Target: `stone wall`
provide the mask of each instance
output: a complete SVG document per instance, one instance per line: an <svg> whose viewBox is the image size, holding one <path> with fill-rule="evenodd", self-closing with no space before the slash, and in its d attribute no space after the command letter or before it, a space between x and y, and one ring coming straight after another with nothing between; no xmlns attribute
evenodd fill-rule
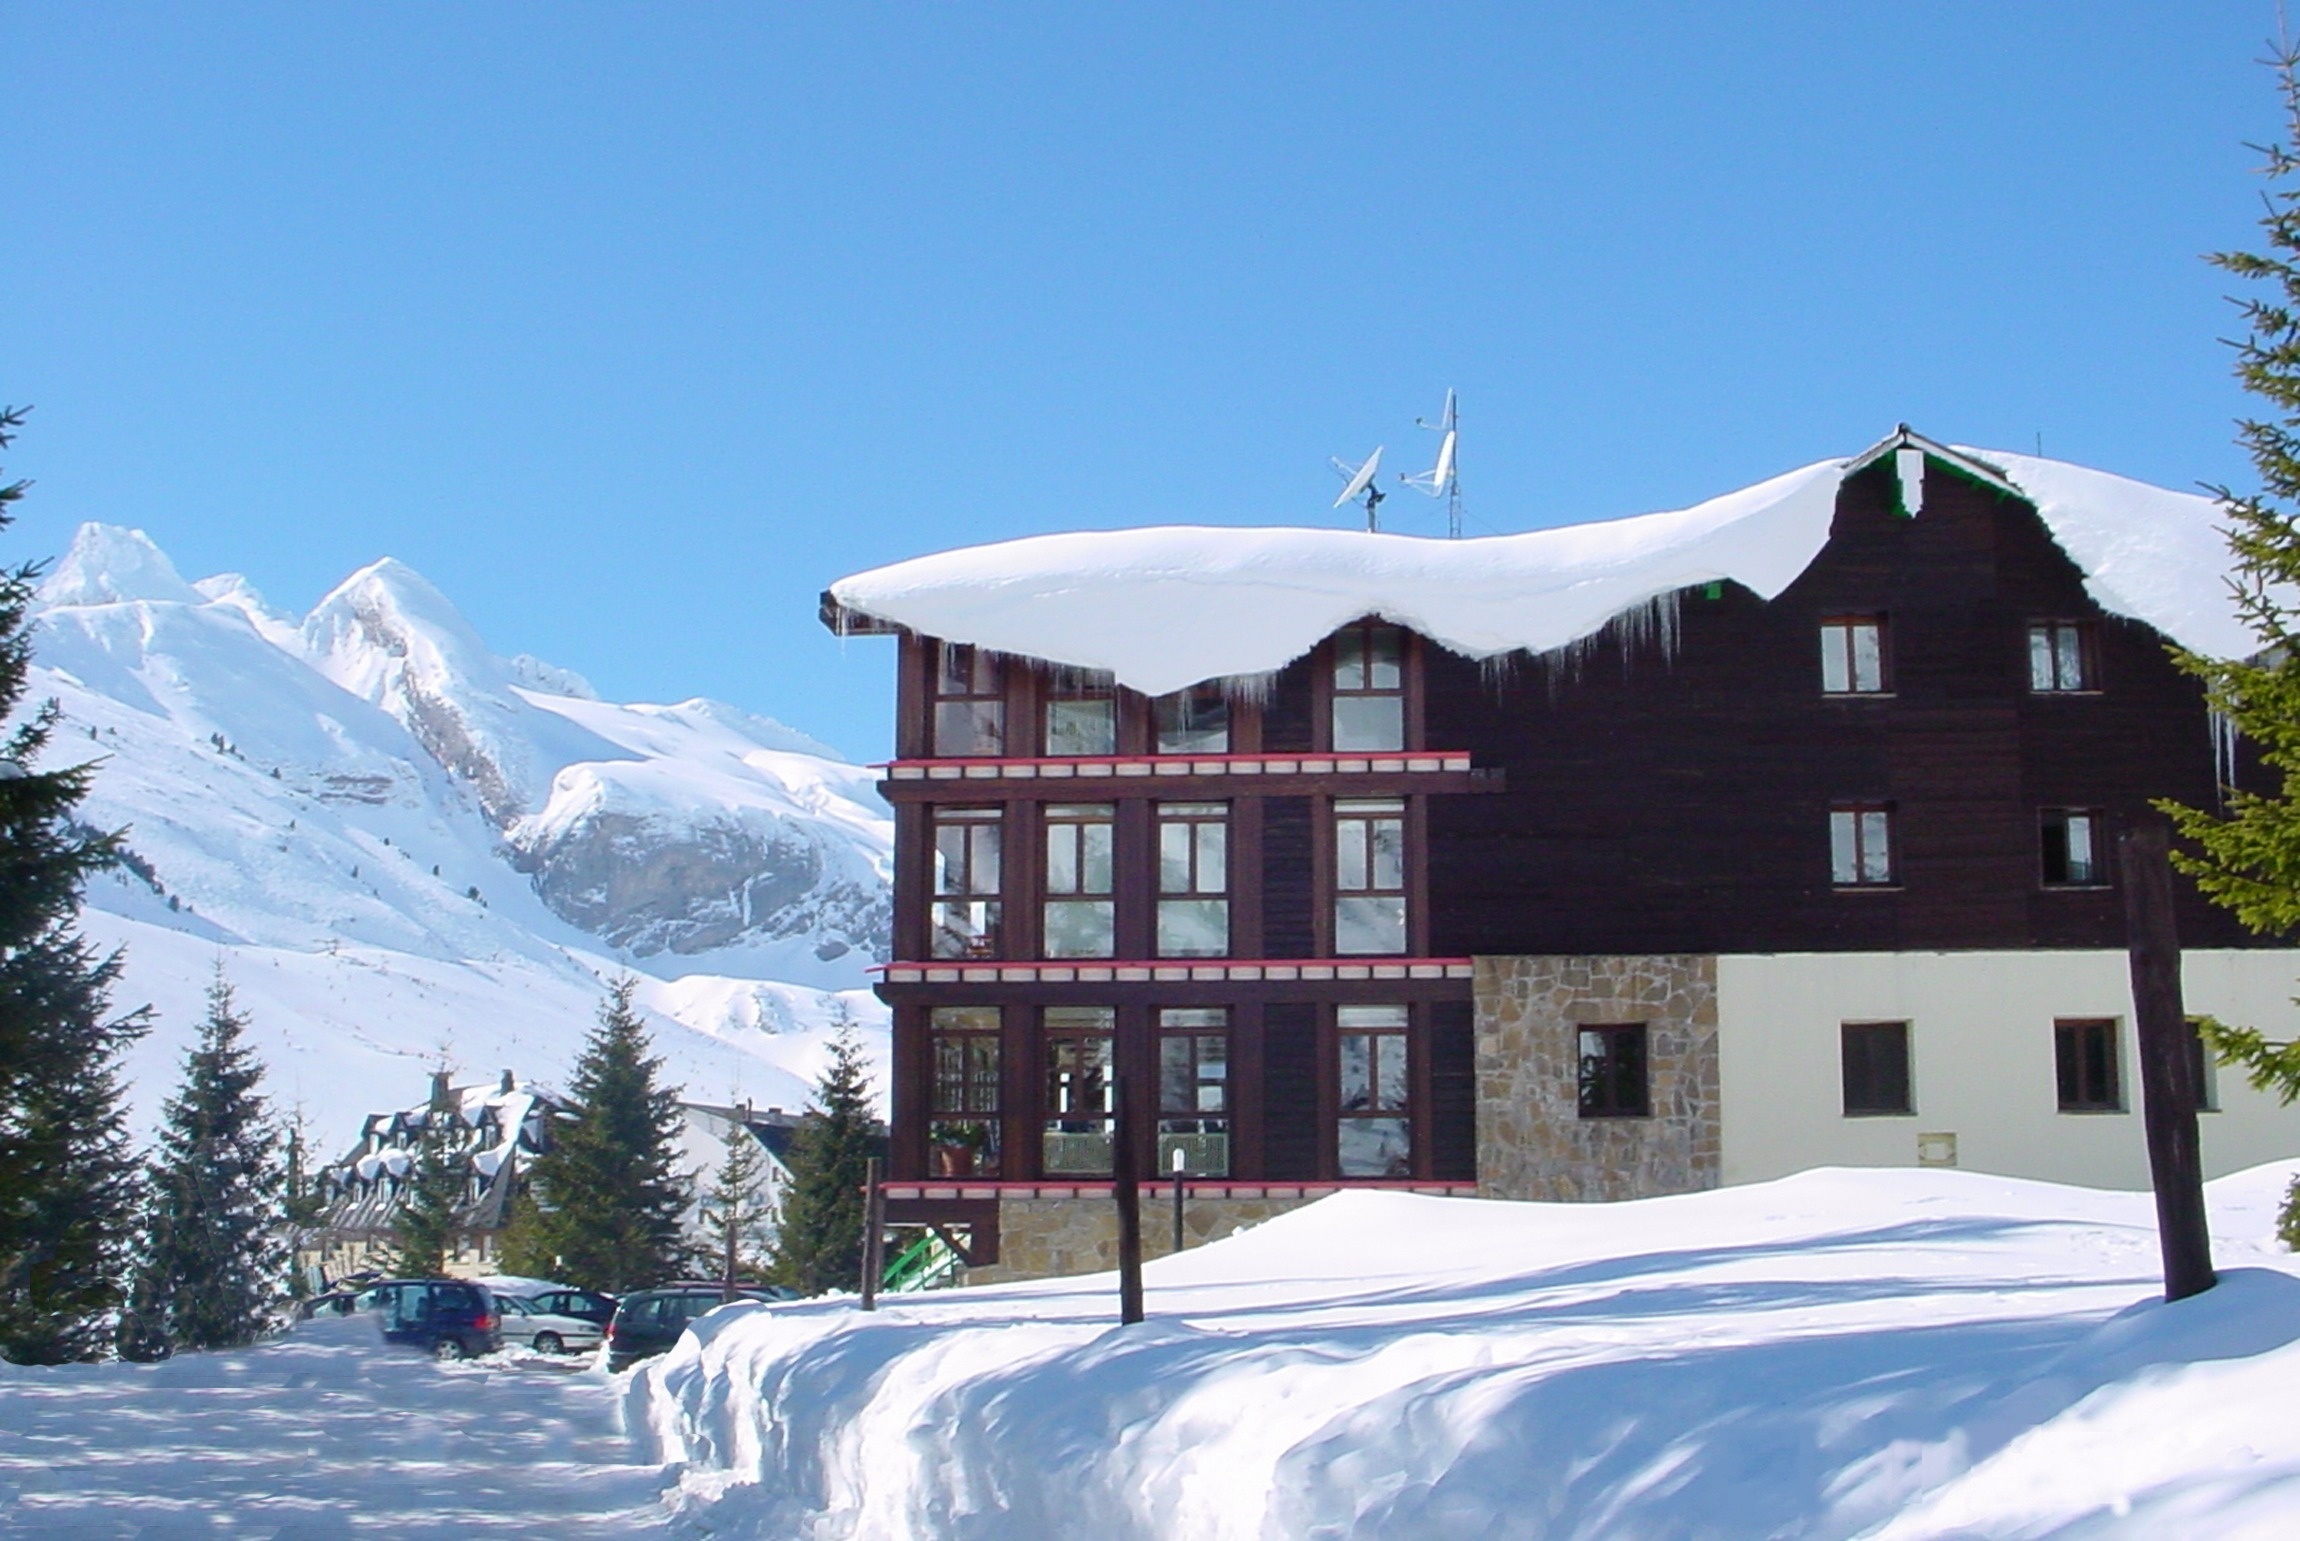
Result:
<svg viewBox="0 0 2300 1541"><path fill-rule="evenodd" d="M1626 1199L1712 1188L1720 1183L1717 960L1707 955L1637 956L1480 956L1475 971L1478 1174L1482 1197L1578 1201ZM1583 1025L1641 1023L1647 1026L1651 1117L1582 1119L1579 1115L1578 1029Z"/></svg>
<svg viewBox="0 0 2300 1541"><path fill-rule="evenodd" d="M1115 1205L1107 1195L1071 1198L1009 1198L1000 1200L1000 1261L995 1265L965 1270L962 1282L969 1285L1097 1272L1117 1267L1117 1229ZM1225 1198L1189 1198L1185 1204L1186 1245L1192 1247L1219 1239L1313 1200ZM1143 1185L1142 1230L1145 1261L1172 1252L1171 1191Z"/></svg>

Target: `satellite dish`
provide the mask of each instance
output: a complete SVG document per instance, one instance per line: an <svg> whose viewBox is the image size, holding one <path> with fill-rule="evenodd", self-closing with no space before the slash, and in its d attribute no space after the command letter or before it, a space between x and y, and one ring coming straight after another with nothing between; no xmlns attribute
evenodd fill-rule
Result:
<svg viewBox="0 0 2300 1541"><path fill-rule="evenodd" d="M1369 488L1378 473L1383 447L1378 446L1361 465L1354 467L1337 458L1332 462L1337 472L1346 477L1347 485L1332 506L1338 508L1357 498Z"/></svg>
<svg viewBox="0 0 2300 1541"><path fill-rule="evenodd" d="M1449 535L1459 539L1461 532L1461 511L1456 461L1458 445L1458 421L1456 392L1449 388L1440 421L1433 423L1417 418L1417 426L1442 433L1436 464L1429 472L1413 475L1401 475L1400 480L1433 498L1444 497L1448 499Z"/></svg>

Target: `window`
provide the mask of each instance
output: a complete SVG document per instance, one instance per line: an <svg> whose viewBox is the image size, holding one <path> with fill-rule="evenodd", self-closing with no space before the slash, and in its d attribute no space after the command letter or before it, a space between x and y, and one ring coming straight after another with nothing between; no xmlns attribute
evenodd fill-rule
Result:
<svg viewBox="0 0 2300 1541"><path fill-rule="evenodd" d="M1401 799L1353 799L1334 802L1335 850L1334 951L1341 955L1400 954L1407 950L1406 875L1404 824L1405 802Z"/></svg>
<svg viewBox="0 0 2300 1541"><path fill-rule="evenodd" d="M1156 807L1159 857L1156 951L1160 957L1213 957L1229 952L1227 855L1228 805L1223 803L1165 803Z"/></svg>
<svg viewBox="0 0 2300 1541"><path fill-rule="evenodd" d="M1114 1010L1104 1007L1049 1007L1044 1014L1044 1059L1047 1091L1042 1166L1048 1175L1097 1175L1111 1172L1114 1117L1113 1048Z"/></svg>
<svg viewBox="0 0 2300 1541"><path fill-rule="evenodd" d="M1909 1058L1909 1032L1907 1022L1848 1022L1841 1025L1843 1112L1848 1117L1910 1114L1913 1110Z"/></svg>
<svg viewBox="0 0 2300 1541"><path fill-rule="evenodd" d="M945 757L995 756L1004 753L1002 672L995 655L969 645L946 642L939 644L938 666L935 677L934 754Z"/></svg>
<svg viewBox="0 0 2300 1541"><path fill-rule="evenodd" d="M1579 1114L1583 1119L1650 1116L1646 1024L1586 1026L1579 1029Z"/></svg>
<svg viewBox="0 0 2300 1541"><path fill-rule="evenodd" d="M1178 1151L1186 1175L1216 1177L1229 1175L1229 1057L1228 1012L1219 1008L1165 1008L1159 1012L1159 1121L1157 1175L1170 1175Z"/></svg>
<svg viewBox="0 0 2300 1541"><path fill-rule="evenodd" d="M2090 810L2046 809L2040 817L2041 881L2047 887L2098 887L2106 884L2101 818L2098 813Z"/></svg>
<svg viewBox="0 0 2300 1541"><path fill-rule="evenodd" d="M1894 867L1891 837L1891 810L1877 805L1845 805L1830 811L1832 882L1839 887L1888 886L1894 882Z"/></svg>
<svg viewBox="0 0 2300 1541"><path fill-rule="evenodd" d="M1113 876L1113 804L1057 804L1048 806L1045 815L1045 897L1043 921L1043 955L1052 958L1113 956L1114 939Z"/></svg>
<svg viewBox="0 0 2300 1541"><path fill-rule="evenodd" d="M1858 694L1883 693L1886 689L1882 618L1873 615L1830 618L1821 623L1822 690L1827 694Z"/></svg>
<svg viewBox="0 0 2300 1541"><path fill-rule="evenodd" d="M1059 667L1052 671L1044 711L1044 754L1054 757L1114 755L1117 747L1117 705L1113 678L1108 672Z"/></svg>
<svg viewBox="0 0 2300 1541"><path fill-rule="evenodd" d="M1158 754L1226 754L1230 746L1229 701L1220 689L1211 683L1202 683L1154 700L1156 748Z"/></svg>
<svg viewBox="0 0 2300 1541"><path fill-rule="evenodd" d="M933 896L930 908L930 955L937 958L993 957L999 954L1002 815L998 808L936 808L933 813Z"/></svg>
<svg viewBox="0 0 2300 1541"><path fill-rule="evenodd" d="M1001 1011L995 1007L934 1008L930 1015L930 1057L932 1076L928 1141L930 1174L937 1177L998 1176L1000 1169L1001 1052Z"/></svg>
<svg viewBox="0 0 2300 1541"><path fill-rule="evenodd" d="M2118 1061L2118 1022L2114 1019L2064 1019L2055 1022L2056 1056L2059 1107L2062 1112L2123 1112Z"/></svg>
<svg viewBox="0 0 2300 1541"><path fill-rule="evenodd" d="M1412 1176L1409 1102L1407 1012L1404 1006L1337 1007L1339 1067L1338 1172L1345 1177L1399 1178Z"/></svg>
<svg viewBox="0 0 2300 1541"><path fill-rule="evenodd" d="M1401 632L1395 627L1363 622L1343 629L1334 637L1331 747L1336 750L1395 750L1405 748L1404 692Z"/></svg>
<svg viewBox="0 0 2300 1541"><path fill-rule="evenodd" d="M2029 666L2031 691L2039 693L2085 692L2097 689L2092 630L2089 623L2078 621L2049 621L2032 623L2029 628Z"/></svg>

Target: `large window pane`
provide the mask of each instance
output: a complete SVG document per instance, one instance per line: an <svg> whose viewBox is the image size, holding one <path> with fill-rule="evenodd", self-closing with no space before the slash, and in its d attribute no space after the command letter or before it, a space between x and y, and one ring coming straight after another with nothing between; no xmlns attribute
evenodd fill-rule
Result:
<svg viewBox="0 0 2300 1541"><path fill-rule="evenodd" d="M1361 623L1338 632L1334 640L1331 715L1331 745L1335 750L1374 751L1402 749L1405 745L1404 693L1402 636L1396 627Z"/></svg>
<svg viewBox="0 0 2300 1541"><path fill-rule="evenodd" d="M931 956L947 958L996 956L999 950L1002 818L999 809L938 809L934 815L934 896L931 907Z"/></svg>
<svg viewBox="0 0 2300 1541"><path fill-rule="evenodd" d="M1337 1007L1338 1170L1345 1177L1411 1177L1411 1120L1404 1115L1410 1104L1407 1011L1402 1005Z"/></svg>
<svg viewBox="0 0 2300 1541"><path fill-rule="evenodd" d="M1045 906L1043 955L1049 958L1107 958L1114 955L1114 911L1112 902L1107 900L1049 900Z"/></svg>
<svg viewBox="0 0 2300 1541"><path fill-rule="evenodd" d="M1229 952L1229 902L1225 899L1160 899L1157 904L1157 952L1160 957L1219 957Z"/></svg>
<svg viewBox="0 0 2300 1541"><path fill-rule="evenodd" d="M1403 702L1399 696L1337 696L1333 703L1333 748L1338 751L1378 751L1399 750L1404 747L1404 725Z"/></svg>
<svg viewBox="0 0 2300 1541"><path fill-rule="evenodd" d="M1045 753L1049 756L1107 756L1116 753L1116 703L1109 699L1094 700L1055 700L1047 703Z"/></svg>
<svg viewBox="0 0 2300 1541"><path fill-rule="evenodd" d="M1048 1175L1101 1175L1110 1172L1114 1107L1112 1031L1116 1014L1109 1008L1048 1008L1044 1015L1044 1056L1047 1100L1042 1163Z"/></svg>
<svg viewBox="0 0 2300 1541"><path fill-rule="evenodd" d="M1156 698L1153 706L1158 754L1226 754L1230 745L1229 702L1218 688L1203 683L1180 692Z"/></svg>
<svg viewBox="0 0 2300 1541"><path fill-rule="evenodd" d="M941 701L935 707L935 753L943 757L997 756L1004 752L1003 705L996 701Z"/></svg>
<svg viewBox="0 0 2300 1541"><path fill-rule="evenodd" d="M1181 1155L1186 1176L1219 1176L1228 1175L1228 1012L1219 1008L1168 1008L1160 1011L1159 1110L1158 1175L1171 1174L1176 1153Z"/></svg>
<svg viewBox="0 0 2300 1541"><path fill-rule="evenodd" d="M1345 1119L1338 1130L1338 1159L1340 1175L1345 1177L1408 1178L1412 1176L1409 1121L1401 1116Z"/></svg>
<svg viewBox="0 0 2300 1541"><path fill-rule="evenodd" d="M1407 950L1404 802L1396 799L1339 800L1335 805L1335 868L1334 947L1341 954L1396 954Z"/></svg>
<svg viewBox="0 0 2300 1541"><path fill-rule="evenodd" d="M928 1138L930 1171L935 1176L996 1176L999 1172L1002 1094L1001 1015L996 1007L935 1008L930 1017L930 1055L932 1074Z"/></svg>
<svg viewBox="0 0 2300 1541"><path fill-rule="evenodd" d="M1162 803L1156 809L1159 859L1156 950L1160 956L1220 956L1229 950L1227 883L1228 804L1218 803Z"/></svg>
<svg viewBox="0 0 2300 1541"><path fill-rule="evenodd" d="M1109 957L1114 952L1113 866L1114 836L1113 807L1107 804L1050 805L1046 815L1045 903L1043 913L1043 955L1049 957Z"/></svg>

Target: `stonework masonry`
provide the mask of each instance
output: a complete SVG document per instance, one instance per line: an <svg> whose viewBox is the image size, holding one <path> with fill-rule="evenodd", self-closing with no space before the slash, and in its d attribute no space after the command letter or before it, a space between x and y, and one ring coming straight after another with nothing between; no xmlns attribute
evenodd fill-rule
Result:
<svg viewBox="0 0 2300 1541"><path fill-rule="evenodd" d="M965 1270L962 1283L971 1285L1103 1271L1117 1267L1116 1207L1106 1194L1092 1197L1001 1199L999 1207L999 1263ZM1219 1239L1315 1199L1191 1199L1185 1202L1186 1245L1194 1246ZM1146 1183L1142 1196L1143 1253L1146 1261L1172 1252L1171 1202L1167 1194Z"/></svg>
<svg viewBox="0 0 2300 1541"><path fill-rule="evenodd" d="M1479 956L1474 975L1479 1193L1484 1197L1558 1201L1620 1200L1712 1188L1720 1183L1720 1137L1717 960L1709 955L1626 956ZM1644 1023L1647 1028L1651 1117L1583 1119L1579 1114L1579 1029L1585 1025Z"/></svg>

